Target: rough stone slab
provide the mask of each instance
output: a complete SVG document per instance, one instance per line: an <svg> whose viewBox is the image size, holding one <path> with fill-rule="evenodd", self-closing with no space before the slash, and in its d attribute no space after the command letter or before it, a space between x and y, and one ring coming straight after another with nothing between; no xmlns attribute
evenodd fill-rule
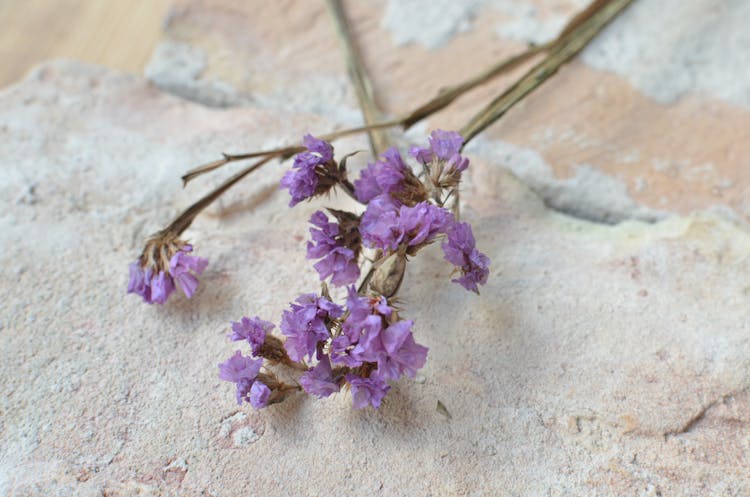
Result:
<svg viewBox="0 0 750 497"><path fill-rule="evenodd" d="M744 0L638 0L575 61L485 134L486 142L473 151L513 171L551 207L590 220L614 224L625 219L656 220L671 212L686 213L709 208L729 218L749 222L750 210L745 186L750 182L750 144L745 133L750 125L748 51L750 11ZM164 39L145 73L161 87L212 105L259 105L267 108L316 113L341 123L356 124L360 118L331 25L322 2L281 2L218 0L181 0L166 23ZM345 3L383 110L394 116L411 109L446 85L456 83L505 56L519 52L526 43L551 39L568 18L589 2L582 0L498 0L446 1L390 0ZM485 103L513 80L510 74L462 98L459 104L434 116L409 136L416 137L433 128L457 129Z"/></svg>
<svg viewBox="0 0 750 497"><path fill-rule="evenodd" d="M273 320L297 293L315 288L317 277L304 259L305 221L314 206L290 209L274 185L281 173L277 165L241 185L188 232L199 253L212 259L193 301L177 298L164 307L150 307L125 294L127 263L137 255L141 241L208 185L199 181L182 192L177 177L188 166L210 158L213 148L231 143L258 148L265 136L285 140L329 124L316 117L249 108L213 110L165 95L142 80L75 63L55 63L41 67L29 80L0 93L1 206L0 213L0 384L0 494L17 496L452 495L705 495L738 496L750 494L750 321L747 314L750 237L743 229L706 212L649 224L632 221L610 226L582 221L547 209L538 196L497 164L474 156L465 193L464 217L474 224L478 244L493 260L491 279L479 298L452 284L438 248L424 251L409 267L402 298L420 341L431 348L419 381L399 381L380 410L352 411L346 392L322 402L301 397L260 412L235 405L230 385L217 380L216 365L236 348L225 339L229 320L251 313ZM365 145L364 140L338 143L340 152ZM438 400L449 409L451 420L436 410Z"/></svg>

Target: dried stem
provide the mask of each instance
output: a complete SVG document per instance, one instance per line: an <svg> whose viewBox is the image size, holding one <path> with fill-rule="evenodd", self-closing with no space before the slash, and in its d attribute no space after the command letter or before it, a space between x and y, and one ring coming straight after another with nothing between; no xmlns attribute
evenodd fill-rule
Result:
<svg viewBox="0 0 750 497"><path fill-rule="evenodd" d="M373 88L364 65L361 54L353 39L350 28L341 0L327 0L327 6L334 23L337 35L342 46L349 75L355 90L365 123L371 125L381 120L381 114L375 102ZM388 147L388 138L382 129L369 129L368 133L371 149L375 158Z"/></svg>
<svg viewBox="0 0 750 497"><path fill-rule="evenodd" d="M274 156L267 156L258 161L235 174L209 193L191 205L184 211L164 230L172 233L178 235L188 228L199 213L231 187L246 176L274 158Z"/></svg>
<svg viewBox="0 0 750 497"><path fill-rule="evenodd" d="M539 63L532 68L518 81L497 97L488 105L478 113L459 131L464 138L464 146L478 134L501 117L511 108L556 73L559 68L570 60L578 53L619 13L633 1L631 0L595 0L590 6L581 13L573 18L556 42L548 55Z"/></svg>

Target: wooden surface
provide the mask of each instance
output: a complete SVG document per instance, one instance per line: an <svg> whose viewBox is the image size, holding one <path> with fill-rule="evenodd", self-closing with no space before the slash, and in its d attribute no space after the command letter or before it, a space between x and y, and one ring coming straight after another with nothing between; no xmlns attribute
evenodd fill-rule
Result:
<svg viewBox="0 0 750 497"><path fill-rule="evenodd" d="M172 0L0 0L0 61L0 87L4 87L23 77L26 72L41 61L52 58L67 58L81 60L131 72L142 72L161 33L161 26Z"/></svg>

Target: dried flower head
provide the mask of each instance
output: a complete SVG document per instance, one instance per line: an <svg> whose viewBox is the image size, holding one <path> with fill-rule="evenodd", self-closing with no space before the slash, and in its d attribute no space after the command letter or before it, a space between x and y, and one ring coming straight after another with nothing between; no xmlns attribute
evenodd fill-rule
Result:
<svg viewBox="0 0 750 497"><path fill-rule="evenodd" d="M296 155L293 162L292 170L287 172L281 180L281 187L288 189L291 196L289 206L292 207L302 201L327 192L344 178L344 172L340 170L333 158L333 147L327 142L314 137L309 134L303 138L303 143L307 150Z"/></svg>
<svg viewBox="0 0 750 497"><path fill-rule="evenodd" d="M127 291L141 296L144 301L150 304L164 304L178 286L188 298L192 297L198 285L198 280L196 276L201 274L205 269L208 263L208 259L190 255L193 250L192 246L180 240L170 232L160 232L148 241L138 261L130 264L130 276Z"/></svg>

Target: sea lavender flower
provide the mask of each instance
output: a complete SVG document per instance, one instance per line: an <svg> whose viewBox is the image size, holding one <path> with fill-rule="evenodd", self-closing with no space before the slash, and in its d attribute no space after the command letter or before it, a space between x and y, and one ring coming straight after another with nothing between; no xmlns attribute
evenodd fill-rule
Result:
<svg viewBox="0 0 750 497"><path fill-rule="evenodd" d="M307 393L315 395L320 398L328 397L333 393L340 391L339 379L334 378L328 357L323 356L317 365L306 372L301 376L299 382L302 387Z"/></svg>
<svg viewBox="0 0 750 497"><path fill-rule="evenodd" d="M359 255L360 245L359 233L356 227L355 216L351 215L350 224L354 222L354 227L343 232L338 223L329 222L327 216L321 211L316 211L311 217L310 222L314 227L310 229L312 241L307 243L307 259L322 259L314 265L322 281L331 276L331 283L337 286L353 283L359 278L360 270L357 260ZM340 212L340 217L347 217L346 213Z"/></svg>
<svg viewBox="0 0 750 497"><path fill-rule="evenodd" d="M253 356L259 356L260 351L264 344L266 339L266 335L275 327L273 323L263 320L256 316L253 318L244 317L238 322L232 322L231 326L232 330L230 337L232 341L246 340L251 346Z"/></svg>
<svg viewBox="0 0 750 497"><path fill-rule="evenodd" d="M446 260L457 267L462 274L461 278L451 280L460 284L468 290L479 293L477 285L485 285L489 274L488 266L490 261L488 257L476 249L475 242L471 227L468 223L460 223L456 222L447 228L447 241L441 244Z"/></svg>
<svg viewBox="0 0 750 497"><path fill-rule="evenodd" d="M360 178L354 182L355 195L360 202L366 203L378 195L387 194L402 189L407 169L398 150L394 147L390 147L381 156L380 160L370 164L369 163L367 168L361 172Z"/></svg>
<svg viewBox="0 0 750 497"><path fill-rule="evenodd" d="M269 398L271 394L271 389L263 383L259 381L254 381L251 387L247 398L252 407L256 409L260 409L266 407L268 404Z"/></svg>
<svg viewBox="0 0 750 497"><path fill-rule="evenodd" d="M431 242L438 234L443 232L449 224L453 222L453 215L447 210L425 201L412 206L402 205L398 207L386 196L378 196L371 200L363 216L360 225L360 232L364 245L373 248L379 248L385 251L394 250L403 242L410 247L420 247Z"/></svg>
<svg viewBox="0 0 750 497"><path fill-rule="evenodd" d="M377 376L374 372L369 378L365 378L351 374L346 375L346 381L350 384L353 398L353 407L359 409L372 405L374 408L379 408L382 400L389 390L390 387L385 380Z"/></svg>
<svg viewBox="0 0 750 497"><path fill-rule="evenodd" d="M411 147L410 155L427 167L430 173L430 180L435 187L442 188L449 188L456 187L460 181L461 173L469 167L469 160L460 154L464 139L460 134L454 131L434 130L430 135L428 148Z"/></svg>
<svg viewBox="0 0 750 497"><path fill-rule="evenodd" d="M244 400L248 400L248 396L251 392L254 383L260 371L262 364L262 359L255 359L242 355L240 350L237 350L234 355L225 362L218 365L219 369L219 378L223 380L232 382L236 384L236 393L237 403L241 404Z"/></svg>
<svg viewBox="0 0 750 497"><path fill-rule="evenodd" d="M166 234L160 234L149 240L138 262L130 264L129 271L130 276L127 291L141 296L146 303L153 304L164 304L178 286L189 299L193 296L198 284L198 280L196 276L202 274L208 263L207 259L191 255L193 247Z"/></svg>
<svg viewBox="0 0 750 497"><path fill-rule="evenodd" d="M285 174L281 181L281 187L289 190L291 197L289 204L290 208L302 201L329 190L339 179L339 173L333 158L333 147L327 142L314 137L308 133L303 139L303 143L307 150L300 153L295 156L292 169Z"/></svg>
<svg viewBox="0 0 750 497"><path fill-rule="evenodd" d="M428 348L418 344L414 340L412 332L413 320L403 320L395 323L382 331L379 335L384 353L379 356L377 361L378 365L377 371L383 379L396 379L405 374L412 378L416 375L416 371L425 365Z"/></svg>
<svg viewBox="0 0 750 497"><path fill-rule="evenodd" d="M284 311L280 327L283 334L287 337L284 346L290 358L294 361L302 361L306 355L311 357L316 350L318 343L327 340L330 336L328 324L331 319L335 319L343 315L343 309L326 298L311 294L305 294L296 299L295 303L290 304L291 310Z"/></svg>
<svg viewBox="0 0 750 497"><path fill-rule="evenodd" d="M367 206L366 210L362 216L359 229L363 244L368 247L373 248L379 248L386 251L396 249L401 240L402 234L399 228L398 221L399 214L397 204L387 195L380 195L371 199Z"/></svg>
<svg viewBox="0 0 750 497"><path fill-rule="evenodd" d="M444 231L449 224L453 222L454 218L453 214L447 210L427 202L422 202L412 207L402 206L399 211L398 228L402 235L402 241L406 242L409 246L417 246L429 243L434 239L436 235Z"/></svg>

